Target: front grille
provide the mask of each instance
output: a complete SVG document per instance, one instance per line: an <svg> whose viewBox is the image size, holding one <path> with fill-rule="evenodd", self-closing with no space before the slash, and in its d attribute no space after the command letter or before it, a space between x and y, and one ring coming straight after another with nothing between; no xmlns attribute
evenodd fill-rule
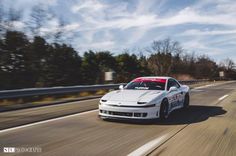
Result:
<svg viewBox="0 0 236 156"><path fill-rule="evenodd" d="M134 117L146 117L147 115L147 113L140 113L126 112L120 112L114 111L100 110L101 113L106 114L119 116Z"/></svg>
<svg viewBox="0 0 236 156"><path fill-rule="evenodd" d="M155 104L149 105L140 105L136 106L128 105L120 105L110 104L106 104L109 106L118 107L122 107L135 108L142 108L155 107Z"/></svg>
<svg viewBox="0 0 236 156"><path fill-rule="evenodd" d="M134 113L126 112L114 112L110 111L108 112L112 114L111 115L125 116L127 116L131 117L133 114Z"/></svg>

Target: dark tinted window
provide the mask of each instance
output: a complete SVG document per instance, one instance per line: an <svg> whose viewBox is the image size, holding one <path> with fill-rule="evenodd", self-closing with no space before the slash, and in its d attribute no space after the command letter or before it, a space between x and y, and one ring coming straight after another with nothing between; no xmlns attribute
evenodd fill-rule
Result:
<svg viewBox="0 0 236 156"><path fill-rule="evenodd" d="M169 79L168 81L167 90L171 89L170 88L170 87L174 86L178 88L181 86L177 83L179 82L177 82L173 79Z"/></svg>

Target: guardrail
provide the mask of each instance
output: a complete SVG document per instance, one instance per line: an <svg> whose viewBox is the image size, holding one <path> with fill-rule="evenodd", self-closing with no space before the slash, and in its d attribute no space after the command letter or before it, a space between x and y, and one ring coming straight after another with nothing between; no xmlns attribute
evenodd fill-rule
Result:
<svg viewBox="0 0 236 156"><path fill-rule="evenodd" d="M104 85L89 85L77 86L59 87L41 88L30 88L26 89L8 90L0 91L0 99L13 98L23 97L34 96L49 95L62 94L79 92L86 91L95 91L101 89L114 89L118 88L120 84L108 84Z"/></svg>
<svg viewBox="0 0 236 156"><path fill-rule="evenodd" d="M190 85L193 84L200 83L210 81L207 79L202 79L198 80L190 80L182 81L178 81L182 84Z"/></svg>
<svg viewBox="0 0 236 156"><path fill-rule="evenodd" d="M85 91L95 91L101 89L118 89L119 85L123 84L124 85L126 83L122 83L120 84L112 84L94 85L89 85L77 86L59 87L41 88L30 88L26 89L8 90L0 91L0 99L14 98L25 97L33 96L52 95L60 94L73 93ZM209 80L192 80L188 81L179 81L180 83L185 84L194 84L196 83L208 81Z"/></svg>

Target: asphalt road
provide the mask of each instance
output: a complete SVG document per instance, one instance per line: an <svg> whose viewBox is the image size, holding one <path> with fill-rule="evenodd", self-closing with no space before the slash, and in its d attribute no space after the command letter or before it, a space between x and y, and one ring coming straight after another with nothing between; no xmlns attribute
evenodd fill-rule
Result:
<svg viewBox="0 0 236 156"><path fill-rule="evenodd" d="M0 115L0 130L17 126L31 123L45 120L54 118L68 115L86 111L97 109L98 105L98 99L91 99L89 100L88 100L73 102L62 104L52 105L41 107L39 107L24 109L13 111L1 112Z"/></svg>
<svg viewBox="0 0 236 156"><path fill-rule="evenodd" d="M139 149L143 152L153 140L160 140L158 146L149 150L149 154L154 155L236 155L236 134L235 132L236 124L235 120L236 116L236 93L235 95L236 82L203 88L193 90L191 94L191 105L189 109L185 111L176 111L171 114L167 122L153 121L104 121L98 118L96 110L57 120L42 123L23 128L0 132L0 145L1 151L0 155L59 155L120 155L127 155ZM2 153L2 147L39 147L43 150L39 153L18 153L10 154ZM9 125L18 119L23 113L30 118L37 118L37 115L31 116L29 113L35 109L30 109L30 111L23 110L14 116L14 113L8 116L0 114L0 125L4 124ZM87 110L96 104L97 100L85 101L78 107L82 107ZM50 106L43 109L50 115ZM218 100L226 94L230 95L227 98ZM73 106L72 110L77 111ZM147 145L144 149L142 145ZM22 117L22 121L26 119Z"/></svg>

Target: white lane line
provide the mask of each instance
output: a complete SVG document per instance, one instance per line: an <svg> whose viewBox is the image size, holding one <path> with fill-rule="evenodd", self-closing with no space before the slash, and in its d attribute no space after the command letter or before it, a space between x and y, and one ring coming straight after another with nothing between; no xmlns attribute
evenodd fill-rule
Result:
<svg viewBox="0 0 236 156"><path fill-rule="evenodd" d="M192 89L189 91L194 92L203 92L205 90L196 89Z"/></svg>
<svg viewBox="0 0 236 156"><path fill-rule="evenodd" d="M201 87L196 87L193 89L200 89L209 87L217 85L215 84L210 84L209 85L199 86Z"/></svg>
<svg viewBox="0 0 236 156"><path fill-rule="evenodd" d="M146 155L159 146L166 140L167 136L168 135L164 135L162 136L157 138L151 141L140 147L134 151L127 155L130 156L142 156Z"/></svg>
<svg viewBox="0 0 236 156"><path fill-rule="evenodd" d="M221 97L218 99L220 101L224 99L230 95L225 95Z"/></svg>
<svg viewBox="0 0 236 156"><path fill-rule="evenodd" d="M192 89L200 89L214 86L225 85L226 84L236 82L234 81L227 81L229 82L216 83L205 85L203 86L195 87Z"/></svg>
<svg viewBox="0 0 236 156"><path fill-rule="evenodd" d="M94 110L78 113L74 114L61 117L59 117L51 119L46 120L33 123L28 124L15 127L2 130L0 130L0 134L1 133L7 132L19 129L26 128L28 127L37 125L46 123L55 121L64 119L77 116L88 114L94 112L96 112L98 109Z"/></svg>

